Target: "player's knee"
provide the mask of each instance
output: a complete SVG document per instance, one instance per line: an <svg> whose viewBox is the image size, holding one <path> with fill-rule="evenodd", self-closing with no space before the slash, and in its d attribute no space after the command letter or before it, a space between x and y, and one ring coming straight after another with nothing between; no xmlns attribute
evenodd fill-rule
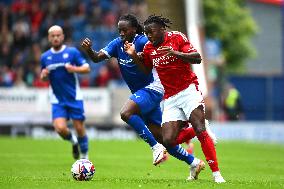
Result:
<svg viewBox="0 0 284 189"><path fill-rule="evenodd" d="M197 135L206 130L205 125L205 120L204 113L198 108L199 109L195 109L192 113L190 118L190 122L194 129Z"/></svg>
<svg viewBox="0 0 284 189"><path fill-rule="evenodd" d="M55 131L60 134L66 132L64 131L68 128L66 127L68 126L60 125L55 124L54 127Z"/></svg>
<svg viewBox="0 0 284 189"><path fill-rule="evenodd" d="M199 119L197 120L191 122L193 123L191 123L193 127L195 132L197 135L206 130L205 126L205 122Z"/></svg>
<svg viewBox="0 0 284 189"><path fill-rule="evenodd" d="M81 127L77 127L75 128L78 135L79 136L81 137L85 135L86 131L85 133L85 128L83 124Z"/></svg>
<svg viewBox="0 0 284 189"><path fill-rule="evenodd" d="M121 111L120 114L122 120L126 122L127 122L132 114L128 111Z"/></svg>
<svg viewBox="0 0 284 189"><path fill-rule="evenodd" d="M166 148L174 146L175 142L175 139L173 137L169 136L163 136L163 144Z"/></svg>

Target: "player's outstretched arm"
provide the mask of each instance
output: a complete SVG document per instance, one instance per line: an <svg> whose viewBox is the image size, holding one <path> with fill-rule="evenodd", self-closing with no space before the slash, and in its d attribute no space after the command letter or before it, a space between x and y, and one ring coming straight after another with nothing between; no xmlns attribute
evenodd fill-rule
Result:
<svg viewBox="0 0 284 189"><path fill-rule="evenodd" d="M102 52L101 51L97 52L96 51L92 49L92 41L88 38L86 38L82 41L81 46L86 52L91 59L94 63L97 63L108 58L106 54Z"/></svg>
<svg viewBox="0 0 284 189"><path fill-rule="evenodd" d="M130 43L127 40L124 45L124 49L127 54L132 58L134 63L137 64L140 70L147 74L151 72L151 69L147 67L143 64L143 54L141 53L138 54L135 49L135 48L134 44Z"/></svg>
<svg viewBox="0 0 284 189"><path fill-rule="evenodd" d="M200 64L202 60L200 54L197 52L186 53L178 51L175 51L170 48L171 47L164 46L162 46L158 48L158 50L161 54L162 53L166 54L166 56L170 56L172 55L177 57L181 59L186 62L188 62L194 64Z"/></svg>

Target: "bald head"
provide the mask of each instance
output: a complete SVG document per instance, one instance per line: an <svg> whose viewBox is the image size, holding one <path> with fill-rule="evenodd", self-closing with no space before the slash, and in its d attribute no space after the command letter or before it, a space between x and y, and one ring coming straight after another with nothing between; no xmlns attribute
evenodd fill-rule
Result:
<svg viewBox="0 0 284 189"><path fill-rule="evenodd" d="M51 44L51 46L57 50L61 48L64 38L63 30L60 26L56 25L54 25L50 27L48 31L48 39Z"/></svg>
<svg viewBox="0 0 284 189"><path fill-rule="evenodd" d="M48 31L48 34L52 33L50 32L58 31L63 33L63 29L61 27L57 25L54 25L50 27Z"/></svg>

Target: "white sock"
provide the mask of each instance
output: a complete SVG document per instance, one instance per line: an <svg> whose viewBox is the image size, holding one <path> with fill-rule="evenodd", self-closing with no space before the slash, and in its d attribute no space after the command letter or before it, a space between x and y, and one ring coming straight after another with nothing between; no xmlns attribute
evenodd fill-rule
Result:
<svg viewBox="0 0 284 189"><path fill-rule="evenodd" d="M81 154L80 158L83 159L88 159L88 153L81 153Z"/></svg>
<svg viewBox="0 0 284 189"><path fill-rule="evenodd" d="M71 136L72 134L71 140L70 140L72 144L73 145L78 144L78 141L76 136L72 133Z"/></svg>
<svg viewBox="0 0 284 189"><path fill-rule="evenodd" d="M196 167L200 162L201 161L197 158L194 158L193 162L189 165L192 167Z"/></svg>
<svg viewBox="0 0 284 189"><path fill-rule="evenodd" d="M151 149L154 150L159 147L160 143L155 144L152 148L151 146Z"/></svg>
<svg viewBox="0 0 284 189"><path fill-rule="evenodd" d="M221 175L220 171L217 171L212 173L213 175L213 177L220 176Z"/></svg>

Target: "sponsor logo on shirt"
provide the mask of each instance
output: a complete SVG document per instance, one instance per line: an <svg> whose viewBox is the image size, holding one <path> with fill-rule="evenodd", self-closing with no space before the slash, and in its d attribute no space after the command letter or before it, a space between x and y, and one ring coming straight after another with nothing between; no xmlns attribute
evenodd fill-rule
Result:
<svg viewBox="0 0 284 189"><path fill-rule="evenodd" d="M64 53L63 56L64 59L66 59L70 56L69 55L68 53Z"/></svg>
<svg viewBox="0 0 284 189"><path fill-rule="evenodd" d="M118 63L119 61L119 64L124 65L128 64L133 62L133 59L123 60L125 59L119 59Z"/></svg>
<svg viewBox="0 0 284 189"><path fill-rule="evenodd" d="M162 57L153 58L153 63L154 67L159 67L157 66L162 65L169 64L169 63L177 60L177 58L173 56L160 56Z"/></svg>
<svg viewBox="0 0 284 189"><path fill-rule="evenodd" d="M70 62L65 62L67 63L62 62L58 62L60 63L51 64L47 66L47 68L49 71L57 69L59 67L64 67L66 63L67 64L70 64Z"/></svg>

